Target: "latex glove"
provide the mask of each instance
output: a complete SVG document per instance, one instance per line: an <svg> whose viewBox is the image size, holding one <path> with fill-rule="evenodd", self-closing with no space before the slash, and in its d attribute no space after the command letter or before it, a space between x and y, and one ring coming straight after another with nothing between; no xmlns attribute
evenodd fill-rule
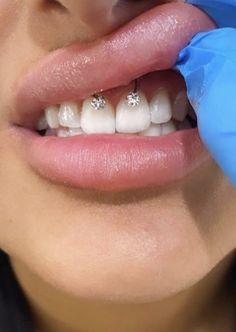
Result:
<svg viewBox="0 0 236 332"><path fill-rule="evenodd" d="M236 0L185 0L186 3L195 5L207 13L215 22L217 26L221 28L224 27L232 27L236 28Z"/></svg>
<svg viewBox="0 0 236 332"><path fill-rule="evenodd" d="M187 91L189 99L195 110L197 115L199 132L202 140L215 160L222 169L225 174L231 180L232 184L236 186L236 29L230 28L218 29L205 33L200 33L195 36L187 47L180 52L176 67L181 73L185 79L187 86Z"/></svg>

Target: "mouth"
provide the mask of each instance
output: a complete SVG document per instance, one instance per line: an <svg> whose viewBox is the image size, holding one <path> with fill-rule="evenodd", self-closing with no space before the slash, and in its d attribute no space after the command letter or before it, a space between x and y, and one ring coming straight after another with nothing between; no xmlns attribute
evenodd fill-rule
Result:
<svg viewBox="0 0 236 332"><path fill-rule="evenodd" d="M51 181L77 188L110 191L120 191L165 185L183 178L191 173L209 158L200 140L197 129L197 118L187 99L184 81L177 72L171 69L175 63L179 52L197 32L214 28L212 21L201 11L189 5L172 3L158 6L141 15L117 31L95 42L82 45L74 45L51 53L23 77L19 82L16 89L16 104L11 117L11 132L16 143L18 151L22 152L23 157L37 173Z"/></svg>

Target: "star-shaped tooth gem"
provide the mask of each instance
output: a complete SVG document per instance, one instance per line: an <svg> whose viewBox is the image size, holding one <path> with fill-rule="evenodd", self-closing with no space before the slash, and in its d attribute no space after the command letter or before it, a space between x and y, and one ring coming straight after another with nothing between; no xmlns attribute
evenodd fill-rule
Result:
<svg viewBox="0 0 236 332"><path fill-rule="evenodd" d="M91 105L97 110L104 109L105 105L106 105L106 101L104 97L100 95L93 95L92 102L91 100Z"/></svg>
<svg viewBox="0 0 236 332"><path fill-rule="evenodd" d="M130 92L127 96L126 98L127 102L128 105L132 107L135 107L139 105L140 101L140 94L139 96L138 92Z"/></svg>

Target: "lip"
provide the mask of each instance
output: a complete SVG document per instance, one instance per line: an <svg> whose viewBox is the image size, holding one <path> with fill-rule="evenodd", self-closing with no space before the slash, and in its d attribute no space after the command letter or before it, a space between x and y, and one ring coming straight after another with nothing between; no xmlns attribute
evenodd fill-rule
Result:
<svg viewBox="0 0 236 332"><path fill-rule="evenodd" d="M200 140L197 129L180 131L161 137L144 137L128 135L85 135L62 139L54 137L41 137L30 129L19 127L23 123L27 128L27 119L29 124L40 114L45 107L65 101L74 100L79 101L94 93L125 85L137 78L149 72L171 68L175 64L178 53L198 31L206 31L214 27L213 23L204 13L190 5L180 4L167 4L156 7L141 15L117 31L95 42L83 45L74 45L54 52L49 55L31 70L18 82L16 92L16 104L11 117L13 137L26 162L30 164L36 172L49 180L79 188L114 191L118 191L143 188L164 185L180 179L191 173L209 157Z"/></svg>

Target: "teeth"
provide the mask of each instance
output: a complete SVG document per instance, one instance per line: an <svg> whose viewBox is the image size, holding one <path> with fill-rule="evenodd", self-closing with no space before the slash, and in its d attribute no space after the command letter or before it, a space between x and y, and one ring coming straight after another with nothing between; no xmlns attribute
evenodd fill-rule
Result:
<svg viewBox="0 0 236 332"><path fill-rule="evenodd" d="M157 124L151 124L146 130L140 133L141 136L160 136L161 134L161 125Z"/></svg>
<svg viewBox="0 0 236 332"><path fill-rule="evenodd" d="M54 129L59 128L59 123L58 114L59 110L58 107L54 106L49 106L51 107L46 108L45 112L45 116L48 124L51 129Z"/></svg>
<svg viewBox="0 0 236 332"><path fill-rule="evenodd" d="M143 93L139 92L139 104L135 106L128 105L127 100L127 96L123 96L117 106L116 111L116 128L117 132L122 133L137 133L143 131L149 127L151 119L150 116L150 112L149 105L146 98Z"/></svg>
<svg viewBox="0 0 236 332"><path fill-rule="evenodd" d="M58 137L62 137L62 138L75 136L84 134L83 130L80 128L68 128L70 129L64 128L60 128L59 130L58 128L57 135Z"/></svg>
<svg viewBox="0 0 236 332"><path fill-rule="evenodd" d="M45 116L44 114L39 120L37 126L37 130L42 131L40 130L44 130L48 128L48 124Z"/></svg>
<svg viewBox="0 0 236 332"><path fill-rule="evenodd" d="M91 104L93 99L91 98L87 98L84 102L82 108L81 122L81 126L83 130L86 134L94 134L99 133L110 134L114 134L115 132L115 114L113 106L107 101L103 108L99 109L95 109Z"/></svg>
<svg viewBox="0 0 236 332"><path fill-rule="evenodd" d="M179 92L175 99L173 106L173 118L177 120L178 121L183 121L187 115L188 109L188 101L187 96L185 91L180 91L182 92Z"/></svg>
<svg viewBox="0 0 236 332"><path fill-rule="evenodd" d="M66 103L61 104L58 115L59 117L59 124L62 126L72 128L79 128L81 124L81 121L80 110L77 104L75 103L70 102L66 102Z"/></svg>
<svg viewBox="0 0 236 332"><path fill-rule="evenodd" d="M173 115L171 101L168 92L165 88L160 88L149 104L144 94L139 91L129 95L132 102L128 99L127 95L124 95L119 102L116 109L116 114L112 105L103 97L105 101L103 107L98 108L93 106L94 96L84 100L82 107L73 102L64 102L59 107L55 106L51 106L45 109L45 113L39 120L37 126L37 130L46 130L45 136L69 137L86 134L113 134L116 132L120 133L135 134L142 136L157 136L166 135L176 131L192 128L192 121L189 115L196 120L196 116L193 110L189 109L189 105L187 97L184 91L179 92L173 104ZM178 121L176 125L171 116Z"/></svg>
<svg viewBox="0 0 236 332"><path fill-rule="evenodd" d="M170 122L161 125L161 135L166 135L174 132L177 131L177 130L173 122L174 121L168 121Z"/></svg>
<svg viewBox="0 0 236 332"><path fill-rule="evenodd" d="M151 121L156 124L160 124L165 123L171 120L172 116L172 107L170 98L168 93L166 89L162 88L157 93L152 99L150 103Z"/></svg>

